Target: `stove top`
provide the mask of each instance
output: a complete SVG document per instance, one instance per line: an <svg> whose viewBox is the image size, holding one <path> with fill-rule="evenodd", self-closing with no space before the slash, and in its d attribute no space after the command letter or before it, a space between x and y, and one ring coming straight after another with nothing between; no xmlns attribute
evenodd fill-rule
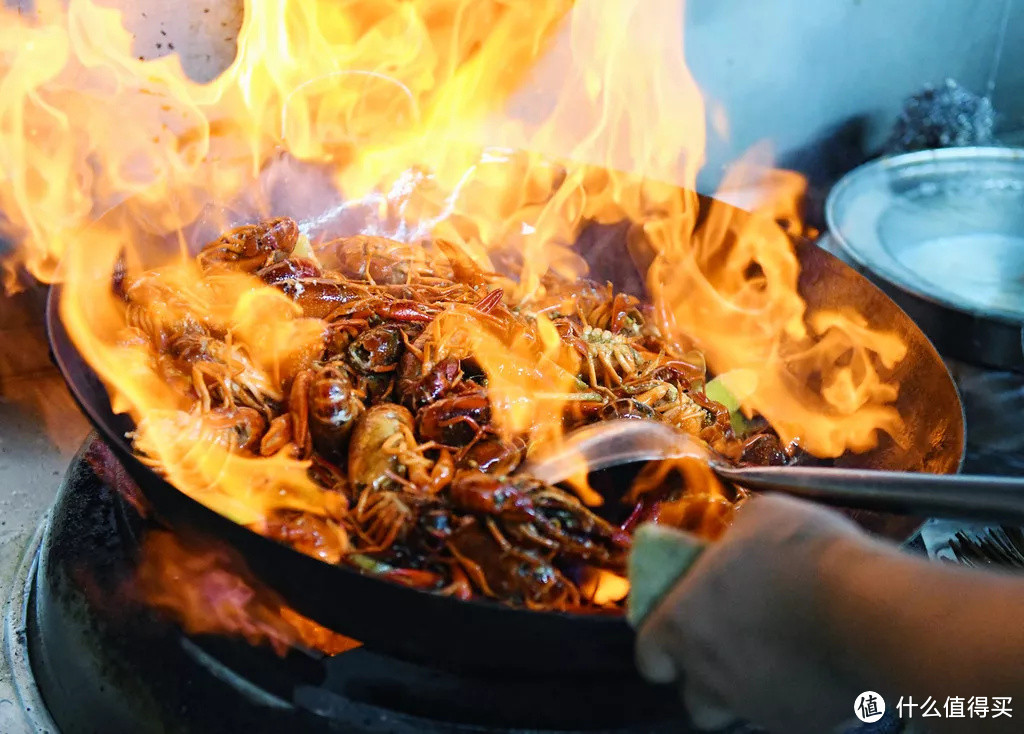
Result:
<svg viewBox="0 0 1024 734"><path fill-rule="evenodd" d="M110 454L91 438L72 462L40 533L29 547L8 612L9 652L14 668L16 694L26 707L25 725L58 729L65 734L116 734L120 732L254 732L511 732L684 732L690 730L674 692L647 685L638 678L561 678L461 675L396 660L359 647L332 657L294 648L281 658L268 646L252 646L240 638L215 635L185 635L178 626L124 592L136 571L140 538L153 527L97 475Z"/></svg>

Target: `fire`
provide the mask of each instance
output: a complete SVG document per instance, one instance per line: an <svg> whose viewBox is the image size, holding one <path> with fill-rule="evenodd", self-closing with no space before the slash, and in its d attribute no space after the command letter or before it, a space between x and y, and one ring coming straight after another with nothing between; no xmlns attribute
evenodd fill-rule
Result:
<svg viewBox="0 0 1024 734"><path fill-rule="evenodd" d="M192 311L229 334L233 374L219 377L276 400L325 338L323 321L303 317L286 297L248 276L201 277L184 257L228 226L267 216L290 216L301 222L307 254L318 257L329 234L379 233L412 244L411 258L442 263L429 244L445 240L516 307L550 299L548 274L573 279L587 270L572 244L593 225L629 224L629 248L617 257L640 266L659 328L680 347L703 351L711 372L744 374L743 412L763 414L786 440L824 458L873 447L880 431L899 435L899 417L892 405L899 388L880 376L904 357L898 336L870 329L854 308L810 314L797 289L800 266L789 234L798 230L802 178L748 161L727 177L724 189L756 183L763 196L749 216L735 217L731 207L702 205L693 190L704 157L705 105L685 62L681 0L510 2L503 0L247 1L232 63L208 84L190 80L175 56L138 60L119 11L90 0L43 0L33 14L0 10L0 233L18 244L5 264L9 288L19 267L64 284L62 316L77 346L108 385L116 408L136 418L138 443L179 488L240 523L263 528L273 510L303 510L334 524L344 507L305 476L308 465L285 454L250 459L236 455L239 416L188 411L137 336ZM498 427L554 439L577 369L542 311L528 333L495 334L474 314L451 312L436 324L450 342L461 334L488 374ZM110 281L114 271L123 273L123 287L150 288L156 321L134 322ZM709 475L687 470L685 479L711 507L722 494ZM138 283L143 272L159 266L160 282Z"/></svg>
<svg viewBox="0 0 1024 734"><path fill-rule="evenodd" d="M24 243L6 269L24 265L42 280L55 279L58 263L79 230L106 209L134 195L168 232L193 220L206 202L231 202L282 147L304 160L354 163L378 184L373 159L406 158L411 149L437 150L442 138L454 136L514 90L546 46L571 3L565 0L536 7L530 3L386 0L379 2L247 3L233 63L206 85L188 79L175 55L144 61L137 57L120 11L91 0L41 0L32 13L5 6L0 12L0 68L4 81L0 113L0 142L5 180L0 195L4 235ZM166 211L172 199L178 211Z"/></svg>
<svg viewBox="0 0 1024 734"><path fill-rule="evenodd" d="M715 539L726 529L737 506L736 500L742 501L743 497L730 498L730 494L713 473L709 472L705 464L696 457L685 457L678 459L648 464L637 476L629 490L628 500L635 502L649 496L658 497L651 504L650 520L675 527L690 528L696 535L709 540Z"/></svg>
<svg viewBox="0 0 1024 734"><path fill-rule="evenodd" d="M647 280L669 328L692 337L715 372L745 370L756 376L755 385L743 405L765 415L784 440L799 439L803 448L820 457L836 457L846 450L863 451L874 447L880 429L899 439L901 421L893 405L899 387L882 381L874 359L890 369L905 356L905 346L897 334L868 330L864 318L854 310L809 313L796 288L800 269L790 238L778 220L799 224L794 203L803 193L804 181L759 167L753 161L741 161L722 183L726 191L760 182L761 199L741 224L731 221L731 210L712 207L705 224L693 232L693 242L681 242L664 222L644 223L645 246L653 253ZM815 389L811 375L820 373L821 387ZM688 216L680 211L673 219L684 222Z"/></svg>
<svg viewBox="0 0 1024 734"><path fill-rule="evenodd" d="M267 644L283 655L292 647L300 645L329 654L336 654L358 647L360 643L326 629L298 613L251 574L242 558L228 547L206 541L190 540L152 527L143 534L136 562L136 575L122 588L125 598L137 600L159 610L179 624L190 634L238 635L252 644ZM93 471L143 518L150 517L151 511L144 496L110 449L98 439L90 443L85 459Z"/></svg>
<svg viewBox="0 0 1024 734"><path fill-rule="evenodd" d="M300 645L330 654L338 654L357 647L360 643L327 630L292 610L274 593L254 579L245 569L243 562L226 549L202 544L189 544L174 534L164 531L151 531L144 538L133 591L145 603L165 613L179 623L187 634L216 634L241 636L252 645L267 644L283 655L291 647Z"/></svg>
<svg viewBox="0 0 1024 734"><path fill-rule="evenodd" d="M496 427L508 437L527 434L533 443L554 437L544 434L560 423L563 407L567 401L593 398L592 394L576 391L578 380L576 376L579 358L563 341L549 320L541 313L537 314L533 329L509 334L498 332L483 318L467 309L455 308L438 316L430 326L438 332L434 342L444 346L443 351L453 350L474 356L488 376L488 391Z"/></svg>

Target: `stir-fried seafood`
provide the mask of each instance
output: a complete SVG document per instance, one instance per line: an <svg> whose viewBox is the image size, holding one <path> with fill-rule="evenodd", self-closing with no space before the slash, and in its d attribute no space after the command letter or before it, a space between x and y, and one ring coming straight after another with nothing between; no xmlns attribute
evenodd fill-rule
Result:
<svg viewBox="0 0 1024 734"><path fill-rule="evenodd" d="M465 598L481 596L533 608L568 610L620 606L623 600L594 594L603 573L622 574L633 527L646 520L707 528L708 516L726 511L735 497L696 497L665 472L644 472L634 485L606 495L600 508L580 500L581 494L515 473L535 440L534 427L503 422L495 394L511 403L525 397L494 391L518 370L533 391L524 398L557 405L555 423L562 430L613 417L663 421L699 437L720 453L740 462L781 463L792 455L763 421L744 422L741 436L727 407L707 397L703 358L663 338L644 303L607 285L547 277L528 301L509 303L498 276L481 270L455 246L441 242L415 246L369 236L346 237L318 246L315 257L292 220L283 218L234 229L206 246L194 262L199 279L243 277L286 294L309 320L320 320L324 335L316 354L268 366L228 328L195 309L154 271L126 280L121 289L131 338L145 341L157 373L180 395L187 414L201 416L211 440L233 454L254 459L280 457L308 463L308 477L333 498L330 513L283 507L268 509L258 531L330 563L340 563L408 585ZM482 353L486 343L507 347L508 365ZM556 377L557 387L531 373Z"/></svg>

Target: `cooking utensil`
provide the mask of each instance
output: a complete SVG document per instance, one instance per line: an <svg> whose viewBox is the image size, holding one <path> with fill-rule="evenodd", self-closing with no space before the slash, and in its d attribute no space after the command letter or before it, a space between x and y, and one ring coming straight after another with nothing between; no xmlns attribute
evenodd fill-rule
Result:
<svg viewBox="0 0 1024 734"><path fill-rule="evenodd" d="M251 572L282 596L295 610L380 652L449 669L503 671L507 674L635 675L632 662L633 633L622 616L536 612L481 600L462 601L398 585L343 566L332 566L262 536L219 515L177 489L138 460L124 434L133 427L127 416L113 413L105 386L75 347L60 318L61 287L53 287L46 316L53 356L79 405L137 483L159 519L180 534L197 533L230 546L245 559ZM838 466L948 473L957 471L964 453L963 409L948 371L925 336L891 300L849 267L806 241L797 241L794 248L801 265L799 289L810 311L856 305L869 326L895 332L907 345L906 357L894 367L881 369L881 379L898 381L901 389L893 407L904 417L905 433L898 442L884 435L873 451L839 457ZM638 235L627 226L594 227L584 232L576 246L592 265L594 279L643 283L643 279L626 255L626 237ZM873 532L901 541L913 533L921 520L861 511L855 518ZM355 208L344 209L345 223L334 228L335 234L360 231ZM226 210L218 226L240 223L239 214ZM728 220L741 227L746 214L735 209ZM704 213L710 200L699 200Z"/></svg>
<svg viewBox="0 0 1024 734"><path fill-rule="evenodd" d="M830 236L850 261L897 302L920 326L942 354L972 364L1024 372L1024 356L1021 345L1024 316L1024 149L970 147L923 151L884 158L867 163L846 175L829 193L825 210Z"/></svg>
<svg viewBox="0 0 1024 734"><path fill-rule="evenodd" d="M680 430L657 422L620 419L590 425L567 434L557 448L530 461L522 471L550 483L559 483L577 473L580 465L596 471L631 463L689 457L704 461L719 478L752 489L776 491L842 507L933 517L946 517L1001 522L1024 522L1024 478L1001 476L936 475L928 473L823 467L781 466L735 466L715 454L703 442Z"/></svg>
<svg viewBox="0 0 1024 734"><path fill-rule="evenodd" d="M988 529L979 534L958 531L948 545L956 558L961 564L978 567L990 567L994 566L1016 570L1024 569L1024 531L1017 527L997 527Z"/></svg>

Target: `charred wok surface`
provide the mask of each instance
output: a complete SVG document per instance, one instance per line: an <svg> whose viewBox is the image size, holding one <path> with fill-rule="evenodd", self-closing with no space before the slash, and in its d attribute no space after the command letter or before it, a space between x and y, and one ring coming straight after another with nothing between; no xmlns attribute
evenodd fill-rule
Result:
<svg viewBox="0 0 1024 734"><path fill-rule="evenodd" d="M596 599L593 580L603 572L623 575L632 529L641 521L665 522L691 530L715 531L741 496L695 496L686 483L647 473L636 486L598 507L588 507L577 494L514 473L530 449L530 435L498 424L489 374L473 344L444 326L456 314L500 343L534 345L537 360L551 359L553 338L564 356L558 369L571 372L558 419L561 430L620 417L666 422L692 434L732 460L769 465L793 460L795 447L784 447L764 420L748 422L745 435L736 435L728 408L707 397L703 356L663 337L644 303L609 286L585 280L561 281L549 275L532 299L513 303L506 299L500 276L481 271L453 245L441 242L416 246L371 236L346 237L318 246L318 257L300 243L298 225L285 217L227 231L200 252L195 262L201 280L235 274L285 294L308 319L321 321L325 335L316 353L270 369L203 314L190 311L154 270L126 279L121 286L128 337L147 345L157 374L179 394L187 412L205 422L204 437L238 455L256 458L282 455L308 463L308 477L331 496L330 513L312 513L293 508L272 510L258 531L328 563L345 564L395 582L462 598L482 596L529 608L563 610L620 609L624 599Z"/></svg>

